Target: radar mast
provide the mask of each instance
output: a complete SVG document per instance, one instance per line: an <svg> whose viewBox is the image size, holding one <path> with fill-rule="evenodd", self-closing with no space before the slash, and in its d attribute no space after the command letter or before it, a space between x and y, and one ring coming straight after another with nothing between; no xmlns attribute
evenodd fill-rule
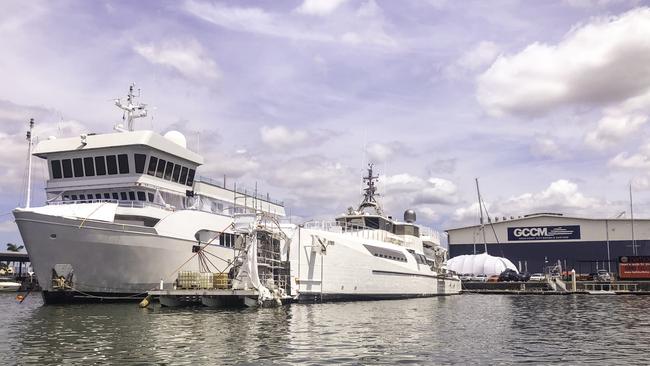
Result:
<svg viewBox="0 0 650 366"><path fill-rule="evenodd" d="M134 119L139 118L146 117L147 115L146 104L142 103L136 103L135 98L140 98L140 91L138 88L138 95L135 95L134 92L135 83L132 83L129 88L129 92L126 99L126 102L123 102L122 99L115 99L115 105L124 111L122 119L127 121L127 126L129 131L134 131Z"/></svg>
<svg viewBox="0 0 650 366"><path fill-rule="evenodd" d="M373 170L374 164L369 162L367 172L368 170L368 175L363 177L363 181L365 182L367 186L364 190L364 197L362 202L359 206L358 211L362 212L365 207L374 208L375 212L379 215L383 215L383 211L381 207L377 201L375 197L380 195L377 192L377 188L375 184L378 180L378 176L373 176Z"/></svg>

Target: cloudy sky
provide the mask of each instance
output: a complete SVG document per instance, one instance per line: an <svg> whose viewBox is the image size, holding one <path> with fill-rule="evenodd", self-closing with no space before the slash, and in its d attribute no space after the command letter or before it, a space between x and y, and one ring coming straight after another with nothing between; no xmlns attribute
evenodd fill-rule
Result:
<svg viewBox="0 0 650 366"><path fill-rule="evenodd" d="M478 222L474 178L478 177L491 215L512 216L541 211L609 218L629 209L628 184L633 183L636 216L650 218L650 10L643 1L591 0L523 1L368 0L188 1L3 1L0 22L0 240L20 242L10 209L24 204L26 153L24 134L29 117L37 119L36 136L74 136L84 132L109 132L122 116L110 100L124 95L131 81L142 90L142 100L150 104L150 118L138 121L137 128L159 131L178 130L187 135L190 147L207 158L199 174L255 186L284 201L296 221L333 216L360 202L362 168L367 161L375 162L381 175L380 189L386 210L398 218L406 207L416 209L419 222L443 229ZM35 160L35 201L42 204L45 164Z"/></svg>

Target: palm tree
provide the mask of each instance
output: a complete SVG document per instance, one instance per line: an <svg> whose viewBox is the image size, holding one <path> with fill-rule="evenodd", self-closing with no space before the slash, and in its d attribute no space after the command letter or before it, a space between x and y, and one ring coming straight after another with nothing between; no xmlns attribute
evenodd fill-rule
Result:
<svg viewBox="0 0 650 366"><path fill-rule="evenodd" d="M15 244L11 243L7 243L6 246L7 251L12 252L18 252L24 248L23 244L19 246Z"/></svg>

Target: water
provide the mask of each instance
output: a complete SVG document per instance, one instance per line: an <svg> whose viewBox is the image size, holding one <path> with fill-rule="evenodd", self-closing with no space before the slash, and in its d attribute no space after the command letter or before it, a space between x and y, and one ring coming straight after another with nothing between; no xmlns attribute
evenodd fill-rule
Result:
<svg viewBox="0 0 650 366"><path fill-rule="evenodd" d="M39 295L28 297L23 304L18 304L13 294L0 294L0 365L27 364L90 364L103 363L126 364L237 364L504 364L563 362L569 364L646 364L647 346L650 342L650 321L645 311L650 307L650 296L520 296L474 295L392 301L356 302L303 305L297 304L277 309L239 310L219 310L204 308L165 308L141 309L135 304L112 304L43 306Z"/></svg>

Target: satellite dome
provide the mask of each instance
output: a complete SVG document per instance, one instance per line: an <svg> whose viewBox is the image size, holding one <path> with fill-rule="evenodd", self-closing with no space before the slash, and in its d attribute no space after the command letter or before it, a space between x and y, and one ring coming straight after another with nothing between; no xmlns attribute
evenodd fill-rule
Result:
<svg viewBox="0 0 650 366"><path fill-rule="evenodd" d="M414 210L410 209L409 209L404 212L404 221L408 223L414 223L416 220L416 214Z"/></svg>
<svg viewBox="0 0 650 366"><path fill-rule="evenodd" d="M173 130L166 133L165 133L164 137L173 142L183 147L183 148L187 148L187 144L185 136L180 132L178 131Z"/></svg>

